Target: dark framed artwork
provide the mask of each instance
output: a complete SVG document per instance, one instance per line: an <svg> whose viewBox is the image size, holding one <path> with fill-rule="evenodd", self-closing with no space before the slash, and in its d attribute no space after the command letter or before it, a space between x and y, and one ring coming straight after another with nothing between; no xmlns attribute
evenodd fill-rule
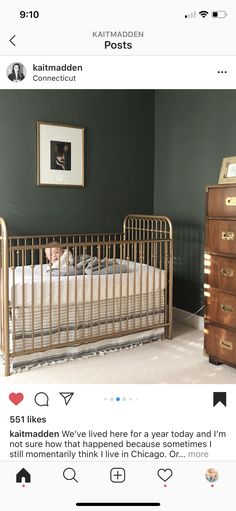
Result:
<svg viewBox="0 0 236 511"><path fill-rule="evenodd" d="M46 122L37 121L37 185L42 186L63 186L84 187L84 128L76 126L59 124L53 124Z"/></svg>

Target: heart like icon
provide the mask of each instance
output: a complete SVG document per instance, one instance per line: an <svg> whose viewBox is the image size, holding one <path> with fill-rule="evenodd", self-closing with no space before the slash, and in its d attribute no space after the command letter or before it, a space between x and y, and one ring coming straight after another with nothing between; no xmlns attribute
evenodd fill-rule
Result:
<svg viewBox="0 0 236 511"><path fill-rule="evenodd" d="M14 404L17 405L24 399L24 397L22 393L10 393L9 396L10 401Z"/></svg>
<svg viewBox="0 0 236 511"><path fill-rule="evenodd" d="M157 473L158 477L161 479L165 482L170 478L172 477L173 473L174 472L170 469L159 469Z"/></svg>

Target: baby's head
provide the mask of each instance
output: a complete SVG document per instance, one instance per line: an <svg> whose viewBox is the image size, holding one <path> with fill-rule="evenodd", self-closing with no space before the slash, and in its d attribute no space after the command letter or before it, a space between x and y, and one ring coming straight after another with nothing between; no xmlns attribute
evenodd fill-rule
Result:
<svg viewBox="0 0 236 511"><path fill-rule="evenodd" d="M64 252L64 249L60 247L53 245L46 247L45 252L46 258L49 262L54 263L60 259Z"/></svg>

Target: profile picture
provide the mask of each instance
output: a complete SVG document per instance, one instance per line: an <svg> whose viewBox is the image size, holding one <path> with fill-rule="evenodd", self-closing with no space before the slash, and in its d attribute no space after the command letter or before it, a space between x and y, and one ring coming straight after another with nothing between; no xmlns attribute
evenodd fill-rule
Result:
<svg viewBox="0 0 236 511"><path fill-rule="evenodd" d="M54 170L71 171L71 143L69 142L65 142L52 141L50 142L51 160L51 169Z"/></svg>
<svg viewBox="0 0 236 511"><path fill-rule="evenodd" d="M212 482L210 483L217 481L219 477L218 471L217 470L213 468L210 468L206 471L205 476L208 482Z"/></svg>
<svg viewBox="0 0 236 511"><path fill-rule="evenodd" d="M7 75L10 81L11 80L13 82L19 82L23 80L25 78L26 74L26 70L23 64L18 62L13 62L15 63L10 64L7 69Z"/></svg>

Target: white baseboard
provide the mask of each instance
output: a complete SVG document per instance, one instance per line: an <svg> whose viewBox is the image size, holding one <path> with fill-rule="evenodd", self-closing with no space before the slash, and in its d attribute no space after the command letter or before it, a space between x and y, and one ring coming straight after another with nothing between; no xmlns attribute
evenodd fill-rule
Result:
<svg viewBox="0 0 236 511"><path fill-rule="evenodd" d="M173 307L173 317L174 321L185 322L183 323L188 324L192 327L203 331L204 327L204 319L203 317L184 310Z"/></svg>

